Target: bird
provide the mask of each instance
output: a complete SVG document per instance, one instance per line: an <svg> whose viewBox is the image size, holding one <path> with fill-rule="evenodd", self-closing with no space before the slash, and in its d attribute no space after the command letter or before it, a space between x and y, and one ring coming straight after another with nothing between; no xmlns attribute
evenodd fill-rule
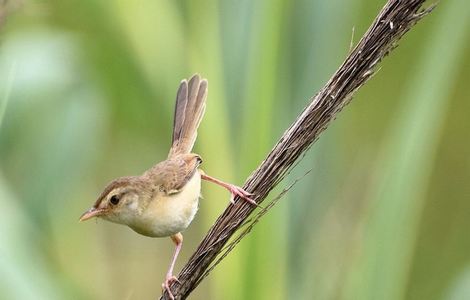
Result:
<svg viewBox="0 0 470 300"><path fill-rule="evenodd" d="M104 189L91 208L85 211L78 220L83 221L96 217L118 224L126 225L139 234L149 237L170 237L176 246L162 288L163 292L167 291L170 298L175 299L169 287L174 281L178 282L177 277L173 275L173 270L183 242L182 232L189 226L196 214L201 196L201 180L206 180L226 188L231 194L230 200L233 204L236 196L256 206L256 201L252 199L253 194L238 186L223 181L208 175L199 168L202 162L201 156L192 152L197 135L197 130L205 112L208 89L208 81L195 74L188 80L182 80L177 91L174 115L173 130L171 147L167 159L156 164L141 175L121 177L111 181Z"/></svg>

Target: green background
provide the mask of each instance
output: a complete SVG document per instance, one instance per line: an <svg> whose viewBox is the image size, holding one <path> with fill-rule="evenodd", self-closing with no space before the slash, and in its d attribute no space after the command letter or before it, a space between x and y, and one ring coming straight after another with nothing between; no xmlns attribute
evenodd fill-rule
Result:
<svg viewBox="0 0 470 300"><path fill-rule="evenodd" d="M152 239L140 236L125 227L98 220L78 224L78 216L91 206L105 184L115 177L140 173L166 157L169 148L175 92L181 79L197 72L209 79L209 97L195 150L204 157L204 170L209 174L241 185L313 95L328 79L349 52L351 36L356 43L386 1L360 0L293 0L222 1L142 0L96 1L8 1L8 15L0 33L0 299L156 299L173 250L171 239ZM470 299L470 118L470 1L447 0L403 38L398 48L384 61L378 74L356 94L354 101L337 118L281 187L313 169L264 219L194 292L191 299ZM175 270L179 271L217 216L228 204L228 192L205 182L199 212L189 229Z"/></svg>

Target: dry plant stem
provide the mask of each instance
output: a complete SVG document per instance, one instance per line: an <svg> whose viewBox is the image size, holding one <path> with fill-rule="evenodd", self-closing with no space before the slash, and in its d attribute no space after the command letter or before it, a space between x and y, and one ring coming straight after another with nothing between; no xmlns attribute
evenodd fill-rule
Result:
<svg viewBox="0 0 470 300"><path fill-rule="evenodd" d="M374 74L377 64L396 46L396 42L417 22L432 10L434 6L422 10L424 0L390 0L386 4L373 23L336 72L321 90L311 99L309 104L285 133L258 168L250 175L243 188L257 196L257 203L262 202L268 194L284 177L296 161L312 144L342 109L346 105L351 101L353 93L358 89ZM235 199L237 204L228 206L209 231L182 270L178 277L179 281L172 284L171 289L177 299L185 299L197 286L206 275L209 268L233 234L244 224L246 218L257 208L249 203ZM161 299L169 299L166 292Z"/></svg>

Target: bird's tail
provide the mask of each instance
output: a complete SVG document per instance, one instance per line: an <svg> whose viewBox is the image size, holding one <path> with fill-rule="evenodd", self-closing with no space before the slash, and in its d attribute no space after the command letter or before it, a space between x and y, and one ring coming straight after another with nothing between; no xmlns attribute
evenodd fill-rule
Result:
<svg viewBox="0 0 470 300"><path fill-rule="evenodd" d="M197 73L191 77L189 81L183 80L180 85L177 94L174 116L174 120L172 144L168 158L181 154L186 154L191 152L197 136L197 130L205 111L205 104L208 88L208 83L206 79L202 79Z"/></svg>

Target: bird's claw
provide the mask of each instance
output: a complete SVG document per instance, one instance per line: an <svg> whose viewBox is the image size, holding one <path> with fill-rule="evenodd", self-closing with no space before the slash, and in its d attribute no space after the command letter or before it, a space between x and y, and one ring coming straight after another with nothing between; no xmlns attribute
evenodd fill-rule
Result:
<svg viewBox="0 0 470 300"><path fill-rule="evenodd" d="M170 286L173 282L176 282L181 283L176 276L172 275L168 275L170 276L167 276L164 282L163 284L162 282L162 288L163 292L167 292L171 300L175 300L175 298L171 291Z"/></svg>
<svg viewBox="0 0 470 300"><path fill-rule="evenodd" d="M229 191L230 191L232 196L231 195L230 201L233 205L235 203L234 200L235 197L238 196L248 202L256 206L258 206L257 202L250 197L251 196L253 196L253 194L246 191L242 188L235 185L230 184L228 187Z"/></svg>

